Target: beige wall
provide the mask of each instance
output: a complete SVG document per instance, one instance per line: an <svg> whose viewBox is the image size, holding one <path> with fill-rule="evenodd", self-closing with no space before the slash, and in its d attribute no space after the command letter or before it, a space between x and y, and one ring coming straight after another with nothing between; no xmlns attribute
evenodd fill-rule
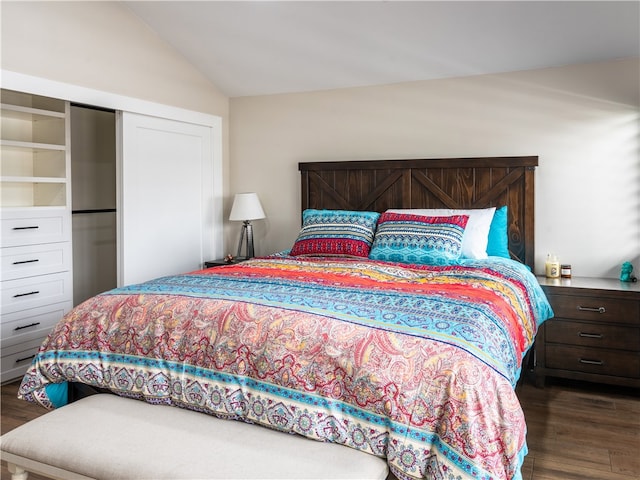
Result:
<svg viewBox="0 0 640 480"><path fill-rule="evenodd" d="M0 3L1 23L1 63L2 69L65 83L222 117L223 133L223 153L224 189L228 191L228 129L229 101L214 85L119 2L95 2L91 1L71 2L13 2L4 0Z"/></svg>
<svg viewBox="0 0 640 480"><path fill-rule="evenodd" d="M296 163L304 161L518 155L539 155L540 163L536 176L536 264L539 271L547 252L555 252L563 263L572 263L574 275L618 277L621 262L631 260L640 271L640 172L639 61L629 60L492 75L328 91L230 99L231 192L258 191L269 219L254 223L258 255L291 247L300 225L300 181ZM227 230L227 237L235 240L239 226Z"/></svg>

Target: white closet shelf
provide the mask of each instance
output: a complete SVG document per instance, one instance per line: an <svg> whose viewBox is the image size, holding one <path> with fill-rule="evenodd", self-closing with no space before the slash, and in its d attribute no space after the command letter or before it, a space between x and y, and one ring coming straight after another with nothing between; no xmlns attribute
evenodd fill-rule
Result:
<svg viewBox="0 0 640 480"><path fill-rule="evenodd" d="M37 120L37 117L41 117L44 119L58 118L65 119L65 112L60 112L16 105L8 104L1 104L0 108L2 111L2 116L6 118L32 120Z"/></svg>
<svg viewBox="0 0 640 480"><path fill-rule="evenodd" d="M36 150L49 151L53 150L60 151L66 151L66 145L53 144L45 143L41 143L21 141L7 140L0 140L0 146L4 147L13 148L27 149Z"/></svg>
<svg viewBox="0 0 640 480"><path fill-rule="evenodd" d="M44 177L22 176L2 176L0 179L2 182L23 183L55 183L66 184L68 179L61 177Z"/></svg>

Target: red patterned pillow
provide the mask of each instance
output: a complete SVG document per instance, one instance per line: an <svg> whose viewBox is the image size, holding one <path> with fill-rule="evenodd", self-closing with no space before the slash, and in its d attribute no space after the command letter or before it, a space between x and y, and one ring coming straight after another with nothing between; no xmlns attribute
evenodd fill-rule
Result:
<svg viewBox="0 0 640 480"><path fill-rule="evenodd" d="M336 210L320 210L308 209L303 212L303 226L290 253L291 256L308 255L326 255L347 256L368 257L375 233L376 224L380 214L376 212Z"/></svg>

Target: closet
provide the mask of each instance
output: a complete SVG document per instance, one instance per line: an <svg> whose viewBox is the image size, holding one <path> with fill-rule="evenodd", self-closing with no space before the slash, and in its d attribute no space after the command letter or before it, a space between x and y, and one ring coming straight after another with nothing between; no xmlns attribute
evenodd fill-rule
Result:
<svg viewBox="0 0 640 480"><path fill-rule="evenodd" d="M114 111L83 105L72 104L70 110L70 142L71 166L73 273L73 303L76 305L96 294L116 287L117 283L116 153L116 115Z"/></svg>
<svg viewBox="0 0 640 480"><path fill-rule="evenodd" d="M40 344L55 323L75 304L112 287L202 268L204 261L222 256L221 125L216 117L10 73L3 72L4 86L30 85L30 93L2 89L1 190L0 206L2 230L1 243L2 262L1 279L2 303L0 307L2 331L0 382L23 376ZM40 90L63 93L74 101L42 95Z"/></svg>

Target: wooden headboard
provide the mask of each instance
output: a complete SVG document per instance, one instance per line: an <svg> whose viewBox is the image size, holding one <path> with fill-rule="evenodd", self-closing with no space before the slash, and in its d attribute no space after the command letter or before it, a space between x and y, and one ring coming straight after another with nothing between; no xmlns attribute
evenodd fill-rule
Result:
<svg viewBox="0 0 640 480"><path fill-rule="evenodd" d="M534 269L534 172L538 162L538 156L520 156L514 157L445 158L439 159L370 160L331 162L307 162L298 164L302 179L302 211L309 208L320 209L364 210L383 212L391 208L480 208L508 206L509 249L512 257Z"/></svg>

